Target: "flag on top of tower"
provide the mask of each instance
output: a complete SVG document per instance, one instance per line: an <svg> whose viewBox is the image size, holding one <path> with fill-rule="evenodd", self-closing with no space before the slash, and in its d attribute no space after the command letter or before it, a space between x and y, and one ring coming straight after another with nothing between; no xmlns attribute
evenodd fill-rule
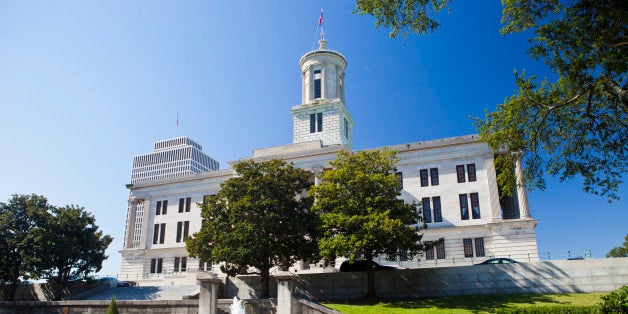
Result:
<svg viewBox="0 0 628 314"><path fill-rule="evenodd" d="M322 26L323 22L323 10L321 9L320 17L319 18L318 22L318 26Z"/></svg>

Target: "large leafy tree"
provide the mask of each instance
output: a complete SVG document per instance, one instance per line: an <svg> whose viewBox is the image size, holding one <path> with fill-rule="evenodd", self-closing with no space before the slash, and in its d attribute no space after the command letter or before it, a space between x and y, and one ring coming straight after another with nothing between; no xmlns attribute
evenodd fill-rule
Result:
<svg viewBox="0 0 628 314"><path fill-rule="evenodd" d="M208 197L202 205L201 216L203 220L201 230L186 240L186 246L191 256L207 261L224 261L223 271L233 276L249 265L260 270L261 281L261 295L266 299L269 295L269 269L274 266L286 267L298 260L311 260L315 258L317 249L316 238L317 216L310 212L313 199L305 194L311 185L311 173L304 170L295 168L281 160L276 159L264 162L245 161L237 164L233 167L237 175L222 183L220 191L216 194Z"/></svg>
<svg viewBox="0 0 628 314"><path fill-rule="evenodd" d="M606 257L628 257L628 234L627 234L622 245L617 247L612 248L606 255Z"/></svg>
<svg viewBox="0 0 628 314"><path fill-rule="evenodd" d="M33 194L34 195L15 195L6 203L0 203L0 286L6 287L4 299L13 300L19 281L39 277L43 272L46 266L46 257L42 254L45 235L44 225L49 215L48 211L50 207L45 197Z"/></svg>
<svg viewBox="0 0 628 314"><path fill-rule="evenodd" d="M588 0L563 1L551 0L503 0L502 34L531 30L529 55L533 58L543 60L553 73L552 78L538 78L534 75L515 73L518 90L482 120L475 121L483 140L497 151L504 148L513 153L501 154L495 160L499 173L498 181L505 192L512 191L517 184L512 166L520 157L526 165L525 182L530 188L544 188L543 174L547 172L563 180L582 176L584 190L607 197L609 201L617 199L623 175L628 169L628 33L628 2L621 0L594 1ZM432 15L447 5L451 0L391 0L357 0L356 12L374 15L377 25L391 29L391 35L414 33L422 34L433 30L439 25Z"/></svg>
<svg viewBox="0 0 628 314"><path fill-rule="evenodd" d="M46 224L46 238L47 242L45 246L48 258L48 265L45 273L49 278L53 278L65 289L70 278L83 278L93 272L98 272L101 268L103 262L108 256L104 253L113 239L108 235L104 235L95 222L94 216L81 207L71 205L63 207L52 208L52 213L49 217Z"/></svg>
<svg viewBox="0 0 628 314"><path fill-rule="evenodd" d="M396 164L398 160L394 151L362 151L352 154L345 152L339 153L337 159L329 163L335 168L321 173L322 182L311 189L316 200L313 210L320 215L322 222L319 248L321 255L329 260L333 260L337 256L343 256L353 260L363 257L367 262L367 298L376 296L374 281L373 258L379 254L394 254L401 250L406 251L410 258L419 253L423 248L419 231L422 226L416 204L407 204L397 199L401 191L396 172Z"/></svg>

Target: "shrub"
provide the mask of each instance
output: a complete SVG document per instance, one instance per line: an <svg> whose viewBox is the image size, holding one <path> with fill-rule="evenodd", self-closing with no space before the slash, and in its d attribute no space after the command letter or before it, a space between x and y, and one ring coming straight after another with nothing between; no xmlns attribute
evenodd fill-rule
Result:
<svg viewBox="0 0 628 314"><path fill-rule="evenodd" d="M115 296L112 296L112 298L108 308L106 312L106 314L120 314L119 310L118 309L117 304L115 300Z"/></svg>
<svg viewBox="0 0 628 314"><path fill-rule="evenodd" d="M604 313L628 313L628 286L624 286L614 291L601 297L603 301L599 304L600 310Z"/></svg>
<svg viewBox="0 0 628 314"><path fill-rule="evenodd" d="M587 306L565 305L534 305L530 306L518 306L507 308L500 309L496 310L496 313L507 314L536 314L549 313L572 314L586 314L599 313L599 307L594 305Z"/></svg>

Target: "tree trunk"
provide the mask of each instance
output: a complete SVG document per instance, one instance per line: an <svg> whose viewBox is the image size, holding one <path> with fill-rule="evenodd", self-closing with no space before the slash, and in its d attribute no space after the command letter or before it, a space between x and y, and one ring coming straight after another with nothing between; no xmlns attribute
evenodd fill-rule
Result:
<svg viewBox="0 0 628 314"><path fill-rule="evenodd" d="M260 267L261 275L261 298L269 298L269 284L270 282L269 267L265 265Z"/></svg>
<svg viewBox="0 0 628 314"><path fill-rule="evenodd" d="M375 281L374 275L375 273L373 265L373 255L372 251L367 251L365 254L366 263L367 267L367 291L366 298L376 298L377 296L375 289L374 281Z"/></svg>

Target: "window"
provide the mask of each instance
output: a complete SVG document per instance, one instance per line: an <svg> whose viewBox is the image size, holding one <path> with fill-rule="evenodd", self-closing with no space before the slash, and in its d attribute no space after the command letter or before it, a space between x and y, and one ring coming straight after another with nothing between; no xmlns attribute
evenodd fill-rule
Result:
<svg viewBox="0 0 628 314"><path fill-rule="evenodd" d="M165 200L162 203L162 209L161 213L162 215L166 215L167 214L167 210L168 202L169 201Z"/></svg>
<svg viewBox="0 0 628 314"><path fill-rule="evenodd" d="M315 133L316 131L316 126L315 124L316 120L316 116L313 112L313 114L310 114L310 133Z"/></svg>
<svg viewBox="0 0 628 314"><path fill-rule="evenodd" d="M465 181L465 170L464 165L457 165L456 167L457 179L458 183L464 183Z"/></svg>
<svg viewBox="0 0 628 314"><path fill-rule="evenodd" d="M345 117L344 119L344 123L345 129L344 127L345 132L345 136L348 140L349 138L349 126L348 121Z"/></svg>
<svg viewBox="0 0 628 314"><path fill-rule="evenodd" d="M189 233L189 221L185 221L183 225L183 240L184 240L188 237Z"/></svg>
<svg viewBox="0 0 628 314"><path fill-rule="evenodd" d="M174 262L174 268L173 266L174 272L185 272L187 269L187 257L175 257Z"/></svg>
<svg viewBox="0 0 628 314"><path fill-rule="evenodd" d="M439 185L438 168L432 168L430 169L431 185L434 186Z"/></svg>
<svg viewBox="0 0 628 314"><path fill-rule="evenodd" d="M158 258L156 259L151 259L150 272L151 273L162 273L163 259L164 258Z"/></svg>
<svg viewBox="0 0 628 314"><path fill-rule="evenodd" d="M480 214L479 201L478 197L478 193L470 193L471 204L472 212L472 218L475 219L479 219L481 218Z"/></svg>
<svg viewBox="0 0 628 314"><path fill-rule="evenodd" d="M179 222L177 222L177 226L176 241L177 243L181 242L182 229L182 225L183 225L181 221Z"/></svg>
<svg viewBox="0 0 628 314"><path fill-rule="evenodd" d="M189 221L185 221L183 222L181 221L177 223L177 227L176 242L179 243L185 240L189 233Z"/></svg>
<svg viewBox="0 0 628 314"><path fill-rule="evenodd" d="M191 197L187 197L186 200L185 208L185 212L190 212L191 206Z"/></svg>
<svg viewBox="0 0 628 314"><path fill-rule="evenodd" d="M161 213L161 209L162 203L161 201L157 201L156 207L156 211L155 215L160 215Z"/></svg>
<svg viewBox="0 0 628 314"><path fill-rule="evenodd" d="M321 77L322 79L321 70L319 69L317 69L313 71L314 77L314 99L321 98Z"/></svg>
<svg viewBox="0 0 628 314"><path fill-rule="evenodd" d="M181 213L183 212L184 208L184 204L185 200L184 198L180 198L179 201L179 205L178 212Z"/></svg>
<svg viewBox="0 0 628 314"><path fill-rule="evenodd" d="M441 204L441 200L439 196L437 196L432 198L434 215L434 222L442 222Z"/></svg>
<svg viewBox="0 0 628 314"><path fill-rule="evenodd" d="M459 197L460 204L461 218L463 220L468 220L469 218L468 203L466 194L460 194Z"/></svg>
<svg viewBox="0 0 628 314"><path fill-rule="evenodd" d="M438 242L436 246L436 251L437 259L445 259L445 251L444 240L442 240Z"/></svg>
<svg viewBox="0 0 628 314"><path fill-rule="evenodd" d="M159 244L163 244L164 242L165 236L165 232L166 224L164 223L161 224L160 233L160 237Z"/></svg>
<svg viewBox="0 0 628 314"><path fill-rule="evenodd" d="M485 255L483 238L475 238L476 256L479 257L484 257Z"/></svg>
<svg viewBox="0 0 628 314"><path fill-rule="evenodd" d="M428 174L427 169L421 169L420 172L421 187L429 186L428 185Z"/></svg>
<svg viewBox="0 0 628 314"><path fill-rule="evenodd" d="M471 182L477 181L476 180L476 171L475 164L471 163L473 164L467 164L468 181Z"/></svg>
<svg viewBox="0 0 628 314"><path fill-rule="evenodd" d="M163 224L156 224L154 225L153 244L162 244L164 243L165 229L165 223L161 223Z"/></svg>
<svg viewBox="0 0 628 314"><path fill-rule="evenodd" d="M311 114L310 115L310 133L321 132L323 131L323 114L321 113L313 113Z"/></svg>
<svg viewBox="0 0 628 314"><path fill-rule="evenodd" d="M199 266L198 270L203 271L208 270L206 271L211 271L212 269L212 264L209 260L209 262L202 261L204 260L199 260Z"/></svg>
<svg viewBox="0 0 628 314"><path fill-rule="evenodd" d="M463 239L464 251L464 256L467 257L473 257L472 239L470 238L465 238L467 239Z"/></svg>
<svg viewBox="0 0 628 314"><path fill-rule="evenodd" d="M428 198L422 198L422 202L423 214L423 219L425 223L432 223L431 216L430 199Z"/></svg>
<svg viewBox="0 0 628 314"><path fill-rule="evenodd" d="M429 247L425 252L425 256L426 260L434 260L435 256L434 255L434 243L430 241L425 243L426 246Z"/></svg>
<svg viewBox="0 0 628 314"><path fill-rule="evenodd" d="M155 224L154 227L153 244L157 244L159 239L159 224Z"/></svg>
<svg viewBox="0 0 628 314"><path fill-rule="evenodd" d="M398 182L398 186L400 190L403 189L403 176L402 172L396 172L395 174Z"/></svg>

